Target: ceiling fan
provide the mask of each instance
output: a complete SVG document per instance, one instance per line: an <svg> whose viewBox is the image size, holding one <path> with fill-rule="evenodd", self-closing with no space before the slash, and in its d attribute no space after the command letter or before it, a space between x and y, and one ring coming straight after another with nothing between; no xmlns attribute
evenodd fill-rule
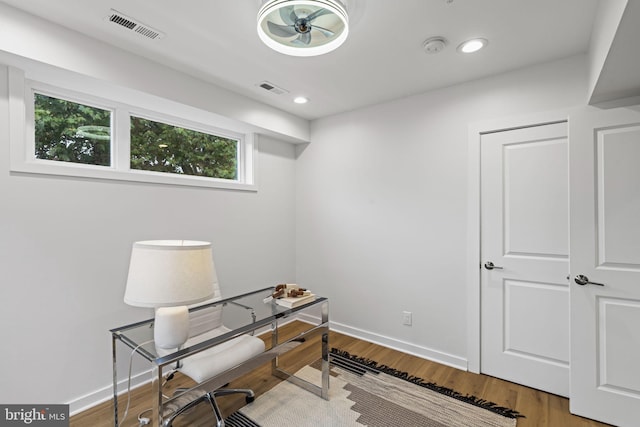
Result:
<svg viewBox="0 0 640 427"><path fill-rule="evenodd" d="M268 46L277 51L285 54L297 56L313 56L327 53L337 48L346 40L348 33L348 14L343 4L338 0L267 0L258 13L258 33L263 42Z"/></svg>

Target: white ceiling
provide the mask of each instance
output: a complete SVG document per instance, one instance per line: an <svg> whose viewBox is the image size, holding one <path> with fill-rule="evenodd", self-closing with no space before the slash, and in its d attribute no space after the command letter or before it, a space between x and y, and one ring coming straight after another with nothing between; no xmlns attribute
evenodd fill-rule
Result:
<svg viewBox="0 0 640 427"><path fill-rule="evenodd" d="M346 0L351 22L349 39L337 50L322 56L306 58L290 57L271 50L261 43L256 32L256 14L263 0L3 0L4 3L185 72L304 118L313 119L381 102L431 90L577 54L588 50L598 0ZM166 34L165 38L152 40L104 21L112 8ZM472 37L484 37L490 41L487 48L475 54L464 55L455 51L458 44ZM423 41L432 36L443 36L450 42L442 53L428 54L422 50ZM259 83L266 80L287 90L288 94L276 95L258 87ZM291 102L296 95L306 95L311 102L301 106Z"/></svg>

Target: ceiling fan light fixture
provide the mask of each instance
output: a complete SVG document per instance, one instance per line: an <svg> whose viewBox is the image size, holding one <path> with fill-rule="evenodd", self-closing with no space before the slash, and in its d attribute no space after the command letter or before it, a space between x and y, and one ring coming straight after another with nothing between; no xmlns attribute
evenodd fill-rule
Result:
<svg viewBox="0 0 640 427"><path fill-rule="evenodd" d="M267 46L281 53L294 56L315 56L324 54L334 50L344 43L349 31L347 11L341 1L337 0L267 0L259 10L257 18L257 31L260 38Z"/></svg>

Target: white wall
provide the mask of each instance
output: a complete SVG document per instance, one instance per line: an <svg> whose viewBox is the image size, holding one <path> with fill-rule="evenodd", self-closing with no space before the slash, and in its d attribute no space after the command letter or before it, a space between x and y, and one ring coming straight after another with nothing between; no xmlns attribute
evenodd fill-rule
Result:
<svg viewBox="0 0 640 427"><path fill-rule="evenodd" d="M333 328L463 368L467 363L466 274L468 263L466 256L467 240L467 177L468 123L586 104L587 91L587 59L583 55L339 115L312 122L311 144L298 148L296 183L297 213L297 281L330 299ZM413 326L402 326L402 311L413 312Z"/></svg>
<svg viewBox="0 0 640 427"><path fill-rule="evenodd" d="M292 144L266 137L260 137L258 165L259 192L251 192L76 179L9 173L9 119L7 103L7 68L0 65L0 299L2 306L0 313L0 378L0 403L71 403L72 412L109 395L111 382L111 341L108 329L153 316L149 310L129 307L122 303L132 241L144 239L184 238L211 241L223 295L230 295L295 279L294 214L295 149Z"/></svg>

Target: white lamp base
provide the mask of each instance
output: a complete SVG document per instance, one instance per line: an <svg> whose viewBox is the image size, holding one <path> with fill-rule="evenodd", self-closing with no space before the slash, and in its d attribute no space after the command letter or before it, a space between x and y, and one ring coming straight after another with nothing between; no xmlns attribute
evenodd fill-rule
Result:
<svg viewBox="0 0 640 427"><path fill-rule="evenodd" d="M175 307L160 307L155 310L154 334L155 346L164 349L174 349L179 347L186 342L189 332L189 315L187 306L179 306Z"/></svg>

